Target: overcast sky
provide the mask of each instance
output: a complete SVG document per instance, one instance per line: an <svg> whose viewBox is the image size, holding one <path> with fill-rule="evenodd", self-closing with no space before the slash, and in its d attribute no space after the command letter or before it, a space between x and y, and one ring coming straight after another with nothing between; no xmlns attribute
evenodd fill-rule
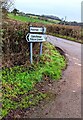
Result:
<svg viewBox="0 0 83 120"><path fill-rule="evenodd" d="M65 15L68 22L69 21L76 21L80 22L81 20L81 1L83 0L15 0L15 8L16 8L20 11L27 13L32 13L42 15L42 14L47 15L54 15L60 18L65 18Z"/></svg>

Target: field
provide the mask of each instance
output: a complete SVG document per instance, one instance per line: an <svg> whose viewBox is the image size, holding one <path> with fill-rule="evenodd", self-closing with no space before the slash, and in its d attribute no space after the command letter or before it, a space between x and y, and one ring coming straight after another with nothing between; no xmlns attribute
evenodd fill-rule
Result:
<svg viewBox="0 0 83 120"><path fill-rule="evenodd" d="M55 20L49 19L48 21L44 20L38 19L38 17L31 16L29 17L21 16L17 15L15 16L12 14L8 14L9 18L11 18L15 20L23 21L24 22L37 23L50 24L55 24L61 22L57 20Z"/></svg>

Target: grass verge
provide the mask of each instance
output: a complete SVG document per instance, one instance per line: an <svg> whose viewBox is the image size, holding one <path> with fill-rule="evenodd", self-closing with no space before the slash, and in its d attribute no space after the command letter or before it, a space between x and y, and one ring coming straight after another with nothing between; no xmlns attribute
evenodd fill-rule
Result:
<svg viewBox="0 0 83 120"><path fill-rule="evenodd" d="M48 34L54 36L65 39L75 42L77 42L83 44L83 40L78 40L75 38L67 36L62 35L58 34L50 33Z"/></svg>
<svg viewBox="0 0 83 120"><path fill-rule="evenodd" d="M36 105L39 101L47 97L47 94L39 91L35 88L35 85L43 80L45 80L45 78L50 78L52 80L56 80L60 79L62 75L62 71L65 67L66 65L66 61L63 55L62 57L59 52L56 50L54 46L53 46L49 43L45 42L43 48L43 55L39 57L40 56L34 55L34 58L35 62L31 65L27 67L21 66L17 66L10 68L3 68L2 71L2 92L3 94L2 99L3 103L2 110L2 118L6 117L10 111L15 110L19 108L19 109L28 108L28 107Z"/></svg>

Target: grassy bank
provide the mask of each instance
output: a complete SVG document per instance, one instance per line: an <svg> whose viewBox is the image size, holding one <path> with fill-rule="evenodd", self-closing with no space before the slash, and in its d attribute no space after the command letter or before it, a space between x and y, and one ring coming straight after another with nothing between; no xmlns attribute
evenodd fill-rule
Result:
<svg viewBox="0 0 83 120"><path fill-rule="evenodd" d="M7 115L10 111L20 108L18 109L28 108L28 107L36 105L39 101L47 97L47 94L42 92L41 92L35 88L36 84L38 84L38 83L48 79L49 77L52 80L56 80L60 79L62 75L62 71L65 67L66 65L66 61L64 57L60 55L60 53L56 50L54 46L53 46L49 43L45 42L43 48L43 54L42 56L34 55L34 61L33 65L29 65L28 67L21 66L17 66L10 68L3 68L2 71L2 79L3 95L2 100L3 102L2 117L8 116Z"/></svg>

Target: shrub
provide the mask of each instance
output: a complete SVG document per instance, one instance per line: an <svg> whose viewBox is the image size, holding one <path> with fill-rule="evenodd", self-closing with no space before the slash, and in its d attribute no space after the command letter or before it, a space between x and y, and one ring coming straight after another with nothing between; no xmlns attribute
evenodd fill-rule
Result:
<svg viewBox="0 0 83 120"><path fill-rule="evenodd" d="M2 33L3 40L2 38L3 45L2 48L3 56L3 60L1 61L3 61L2 65L5 66L10 67L16 65L25 65L29 63L29 44L26 40L26 37L25 39L27 32L28 34L29 25L30 23L26 23L13 20L7 19L3 21L2 30L3 35ZM81 31L81 27L75 26L68 26L56 24L46 25L38 23L32 23L31 22L32 26L45 26L47 29L47 34L52 34L66 36L71 37L77 40L78 41L82 40L83 39L83 35ZM35 50L37 49L36 48L40 45L34 43L33 45L33 49L34 53L39 52Z"/></svg>
<svg viewBox="0 0 83 120"><path fill-rule="evenodd" d="M2 48L3 57L2 60L3 58L2 62L2 66L5 66L10 67L16 65L24 65L29 63L29 44L26 40L26 35L28 32L28 28L29 24L25 23L20 23L22 22L13 21L8 19L5 21L3 21L2 30L3 33L2 36L3 39L2 40L3 43ZM36 48L38 44L33 43L35 44L33 44L33 49L35 49Z"/></svg>
<svg viewBox="0 0 83 120"><path fill-rule="evenodd" d="M63 25L59 25L55 24L57 25L46 25L47 29L47 33L49 34L50 33L55 34L59 34L65 36L76 38L78 40L79 40L83 39L83 36L81 34L81 27L77 26L69 26L65 25L67 26Z"/></svg>

